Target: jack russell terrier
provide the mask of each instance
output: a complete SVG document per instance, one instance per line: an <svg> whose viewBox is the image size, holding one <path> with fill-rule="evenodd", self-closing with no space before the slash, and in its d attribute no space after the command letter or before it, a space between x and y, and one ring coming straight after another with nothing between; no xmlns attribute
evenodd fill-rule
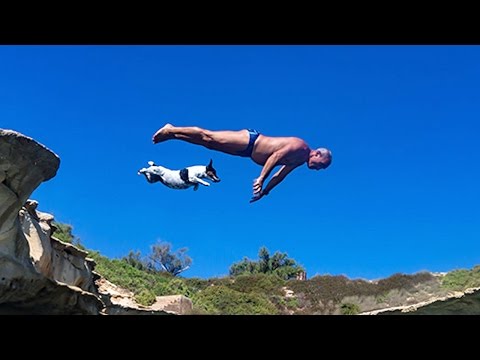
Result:
<svg viewBox="0 0 480 360"><path fill-rule="evenodd" d="M209 179L214 182L220 182L220 178L218 178L215 170L212 165L212 159L207 166L199 165L187 167L180 170L172 170L161 166L155 165L153 161L148 162L149 168L143 168L138 171L138 175L143 174L149 183L160 182L166 186L173 189L186 189L193 186L194 191L198 190L199 184L206 186L210 186L210 184L202 179L205 178Z"/></svg>

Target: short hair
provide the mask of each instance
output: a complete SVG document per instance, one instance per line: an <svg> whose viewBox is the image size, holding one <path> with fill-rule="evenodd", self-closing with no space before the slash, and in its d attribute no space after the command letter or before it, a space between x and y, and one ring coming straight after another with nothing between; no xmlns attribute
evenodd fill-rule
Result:
<svg viewBox="0 0 480 360"><path fill-rule="evenodd" d="M327 159L327 164L326 162L325 168L326 168L331 164L332 160L332 154L330 150L326 148L318 148L317 151L319 151L322 157Z"/></svg>

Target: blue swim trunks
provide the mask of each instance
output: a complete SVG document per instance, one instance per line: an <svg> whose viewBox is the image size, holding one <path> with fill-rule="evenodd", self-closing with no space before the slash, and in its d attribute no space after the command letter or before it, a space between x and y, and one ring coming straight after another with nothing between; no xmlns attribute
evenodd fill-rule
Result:
<svg viewBox="0 0 480 360"><path fill-rule="evenodd" d="M244 157L251 157L251 153L252 154L255 142L260 134L259 132L254 129L247 129L249 133L250 139L249 137L249 142L247 148L239 153L238 155Z"/></svg>

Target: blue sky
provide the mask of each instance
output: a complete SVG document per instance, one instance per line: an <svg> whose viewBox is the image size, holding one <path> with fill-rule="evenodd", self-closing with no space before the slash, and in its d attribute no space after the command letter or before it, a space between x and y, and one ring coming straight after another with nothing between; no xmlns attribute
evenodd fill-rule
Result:
<svg viewBox="0 0 480 360"><path fill-rule="evenodd" d="M246 256L255 259L261 246L285 252L306 267L309 277L319 274L343 274L353 278L381 278L397 272L412 273L422 270L443 271L480 265L480 146L480 46L259 46L0 46L0 127L21 132L50 148L62 159L56 178L44 183L30 196L39 201L39 210L54 214L57 221L70 223L85 246L111 257L120 257L135 249L147 254L151 245L160 240L172 243L174 248L187 247L194 262L184 277L226 276L230 265ZM253 180L262 169L247 158L234 157L180 141L152 145L151 135L167 121L180 126L194 125L214 130L254 128L268 136L300 136L312 147L328 146L333 154L333 163L327 170L311 171L305 166L296 169L285 181L259 202L249 204ZM171 190L160 184L148 184L137 172L149 159L171 168L207 163L211 157L223 182L197 190Z"/></svg>

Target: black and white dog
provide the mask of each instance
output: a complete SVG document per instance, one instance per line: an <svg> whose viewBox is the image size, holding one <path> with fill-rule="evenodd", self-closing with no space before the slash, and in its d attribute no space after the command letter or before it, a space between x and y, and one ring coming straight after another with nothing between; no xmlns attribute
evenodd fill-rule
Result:
<svg viewBox="0 0 480 360"><path fill-rule="evenodd" d="M180 170L172 170L161 166L155 165L153 161L147 162L150 166L147 168L143 168L138 171L138 175L143 174L150 183L160 182L166 186L173 189L186 189L193 186L195 191L198 190L199 184L206 186L210 186L210 184L202 179L205 178L209 179L214 182L220 182L215 170L212 165L212 161L211 159L207 166L199 165L187 167Z"/></svg>

